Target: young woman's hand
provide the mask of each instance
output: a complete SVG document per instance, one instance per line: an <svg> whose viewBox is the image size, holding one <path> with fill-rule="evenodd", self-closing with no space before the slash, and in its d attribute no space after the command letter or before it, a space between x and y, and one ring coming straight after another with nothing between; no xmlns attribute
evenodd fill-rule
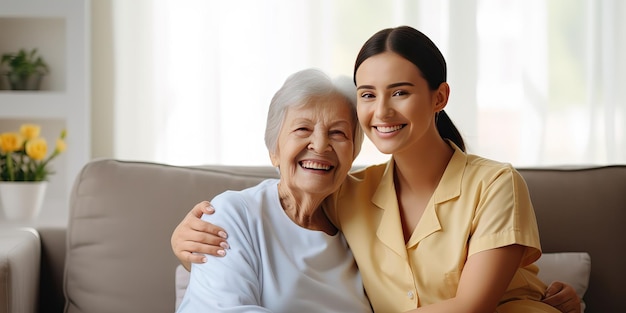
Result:
<svg viewBox="0 0 626 313"><path fill-rule="evenodd" d="M574 288L569 285L558 281L556 281L551 283L548 287L544 298L542 301L558 309L562 312L567 313L581 313L582 310L581 305L581 301L574 289Z"/></svg>
<svg viewBox="0 0 626 313"><path fill-rule="evenodd" d="M171 245L174 253L184 267L189 271L191 268L191 263L202 263L206 262L206 258L205 254L216 256L224 256L229 247L226 240L227 234L224 229L205 221L201 220L202 214L213 214L215 210L208 201L202 201L194 206L193 208L175 229L171 238Z"/></svg>

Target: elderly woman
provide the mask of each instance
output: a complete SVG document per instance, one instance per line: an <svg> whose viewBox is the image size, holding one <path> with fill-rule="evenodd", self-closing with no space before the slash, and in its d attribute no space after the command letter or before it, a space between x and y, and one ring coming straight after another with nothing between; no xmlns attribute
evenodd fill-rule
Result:
<svg viewBox="0 0 626 313"><path fill-rule="evenodd" d="M228 229L231 249L224 258L207 258L206 264L193 264L189 286L178 312L372 312L364 291L361 278L352 255L343 236L331 222L320 207L324 199L337 190L346 177L353 161L360 149L363 136L358 124L355 110L354 87L349 82L343 87L334 83L322 72L310 69L293 74L277 92L270 103L265 134L265 140L272 164L279 170L280 179L268 179L254 187L241 191L228 191L213 198L212 203L222 208L218 213L203 218Z"/></svg>

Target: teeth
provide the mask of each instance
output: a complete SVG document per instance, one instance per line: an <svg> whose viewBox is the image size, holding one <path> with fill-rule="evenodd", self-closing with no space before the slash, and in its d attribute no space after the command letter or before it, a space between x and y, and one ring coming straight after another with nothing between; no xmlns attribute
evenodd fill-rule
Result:
<svg viewBox="0 0 626 313"><path fill-rule="evenodd" d="M402 128L402 125L397 125L395 126L388 126L390 127L384 126L380 126L376 127L379 132L385 133L389 133L395 131L396 131Z"/></svg>
<svg viewBox="0 0 626 313"><path fill-rule="evenodd" d="M322 170L328 170L332 167L329 165L320 163L312 161L303 161L302 163L301 161L301 166L305 168L311 169Z"/></svg>

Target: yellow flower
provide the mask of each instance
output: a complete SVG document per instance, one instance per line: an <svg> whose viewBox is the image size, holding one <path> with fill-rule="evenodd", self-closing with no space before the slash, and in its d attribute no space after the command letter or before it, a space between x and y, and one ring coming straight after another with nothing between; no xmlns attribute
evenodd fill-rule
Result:
<svg viewBox="0 0 626 313"><path fill-rule="evenodd" d="M35 124L22 124L20 128L20 133L24 136L26 140L30 140L39 137L41 129L39 125Z"/></svg>
<svg viewBox="0 0 626 313"><path fill-rule="evenodd" d="M57 153L61 153L65 151L67 147L66 143L63 139L59 138L56 141L56 145L55 152Z"/></svg>
<svg viewBox="0 0 626 313"><path fill-rule="evenodd" d="M42 181L47 180L49 175L53 174L51 161L67 149L67 146L65 141L66 131L62 130L56 142L56 146L54 152L47 156L48 148L46 140L39 136L41 129L39 125L35 124L22 124L18 132L0 133L0 181Z"/></svg>
<svg viewBox="0 0 626 313"><path fill-rule="evenodd" d="M8 132L0 134L0 149L6 153L13 152L21 150L23 145L24 141L23 137L18 133L12 132Z"/></svg>
<svg viewBox="0 0 626 313"><path fill-rule="evenodd" d="M44 159L47 153L47 141L43 138L36 138L31 140L27 141L26 146L26 153L30 158L34 160L39 161Z"/></svg>

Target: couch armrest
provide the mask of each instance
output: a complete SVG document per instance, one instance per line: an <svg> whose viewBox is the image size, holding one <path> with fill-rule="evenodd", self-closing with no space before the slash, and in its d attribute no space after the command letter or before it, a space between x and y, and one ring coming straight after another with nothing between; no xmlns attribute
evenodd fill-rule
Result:
<svg viewBox="0 0 626 313"><path fill-rule="evenodd" d="M4 227L0 232L0 313L19 312L36 312L38 300L38 295L40 275L40 240L39 235L33 228L16 228Z"/></svg>

